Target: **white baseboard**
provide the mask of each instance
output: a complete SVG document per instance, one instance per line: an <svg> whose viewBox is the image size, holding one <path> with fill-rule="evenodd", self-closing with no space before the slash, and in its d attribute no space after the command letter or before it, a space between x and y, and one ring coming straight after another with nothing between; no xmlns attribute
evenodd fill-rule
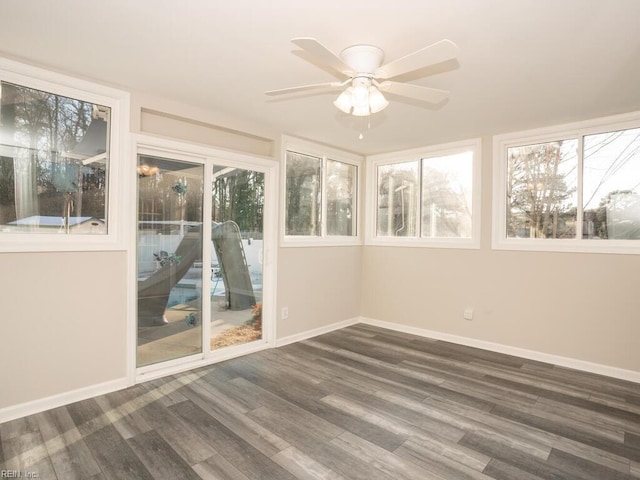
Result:
<svg viewBox="0 0 640 480"><path fill-rule="evenodd" d="M307 339L353 325L361 323L433 339L446 341L458 344L543 362L638 383L640 383L640 372L595 363L486 341L389 322L363 317L356 317L275 340L275 346L279 347ZM12 406L0 408L0 424L5 422L40 412L122 389L132 385L126 377L107 382ZM216 362L225 358L216 358ZM257 350L269 347L265 346Z"/></svg>
<svg viewBox="0 0 640 480"><path fill-rule="evenodd" d="M368 318L362 316L359 320L361 323L415 335L477 348L543 362L574 369L638 383L640 383L640 372L610 366L531 350L450 334L389 322Z"/></svg>
<svg viewBox="0 0 640 480"><path fill-rule="evenodd" d="M304 340L350 326L362 322L361 316L355 318L349 319L321 327L285 337L276 340L276 347L278 347Z"/></svg>
<svg viewBox="0 0 640 480"><path fill-rule="evenodd" d="M4 408L0 408L0 423L2 423L72 403L119 390L130 386L129 381L125 378L115 380L106 382L51 396Z"/></svg>
<svg viewBox="0 0 640 480"><path fill-rule="evenodd" d="M72 403L119 390L134 384L126 378L124 378L82 388L8 407L0 408L0 423L2 423ZM232 358L248 353L252 353L270 347L267 343L263 345L249 345L246 351L235 350L228 352L228 355L218 355L207 360L200 360L184 364L176 365L173 370L169 371L165 369L156 371L151 370L135 377L137 383L176 373ZM362 320L357 317L279 339L274 342L276 347L285 345L310 338L358 323Z"/></svg>

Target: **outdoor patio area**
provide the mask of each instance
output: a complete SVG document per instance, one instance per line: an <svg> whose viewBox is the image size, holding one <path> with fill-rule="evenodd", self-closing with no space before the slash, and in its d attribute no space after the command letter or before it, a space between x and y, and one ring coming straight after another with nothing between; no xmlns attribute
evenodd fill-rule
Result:
<svg viewBox="0 0 640 480"><path fill-rule="evenodd" d="M138 347L137 352L139 365L150 365L164 360L201 352L202 332L197 314L199 310L198 299L185 303L176 305L166 310L165 317L168 323L160 326L152 326L138 327L137 334ZM261 338L261 327L255 328L248 324L253 318L252 309L233 311L225 308L225 296L220 296L212 297L211 322L211 339L210 346L211 350L249 342ZM195 324L188 322L189 318L195 318Z"/></svg>

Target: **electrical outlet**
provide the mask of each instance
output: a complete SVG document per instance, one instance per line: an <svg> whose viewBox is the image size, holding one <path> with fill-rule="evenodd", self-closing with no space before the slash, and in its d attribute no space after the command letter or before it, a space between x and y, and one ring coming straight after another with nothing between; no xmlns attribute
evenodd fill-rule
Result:
<svg viewBox="0 0 640 480"><path fill-rule="evenodd" d="M473 310L470 308L466 308L463 313L463 318L466 320L472 320L473 318Z"/></svg>
<svg viewBox="0 0 640 480"><path fill-rule="evenodd" d="M288 318L288 307L284 307L282 308L281 317L283 320Z"/></svg>

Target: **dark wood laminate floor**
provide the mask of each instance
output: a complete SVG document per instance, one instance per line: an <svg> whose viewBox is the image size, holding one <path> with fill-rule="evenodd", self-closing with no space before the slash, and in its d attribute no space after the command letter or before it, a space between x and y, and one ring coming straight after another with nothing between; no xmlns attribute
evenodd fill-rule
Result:
<svg viewBox="0 0 640 480"><path fill-rule="evenodd" d="M259 479L468 480L591 479L595 480L640 479L640 385L628 382L358 324L308 341L259 353L144 384L0 425L0 458L3 470L37 475L41 479L210 479L255 480Z"/></svg>

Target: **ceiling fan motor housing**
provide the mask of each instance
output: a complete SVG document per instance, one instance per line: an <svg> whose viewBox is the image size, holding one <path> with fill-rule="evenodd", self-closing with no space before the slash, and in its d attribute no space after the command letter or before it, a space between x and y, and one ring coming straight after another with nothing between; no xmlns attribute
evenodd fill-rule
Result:
<svg viewBox="0 0 640 480"><path fill-rule="evenodd" d="M339 55L345 64L352 68L355 74L364 73L373 76L375 70L381 66L384 59L384 51L378 47L370 45L356 45L345 48Z"/></svg>

